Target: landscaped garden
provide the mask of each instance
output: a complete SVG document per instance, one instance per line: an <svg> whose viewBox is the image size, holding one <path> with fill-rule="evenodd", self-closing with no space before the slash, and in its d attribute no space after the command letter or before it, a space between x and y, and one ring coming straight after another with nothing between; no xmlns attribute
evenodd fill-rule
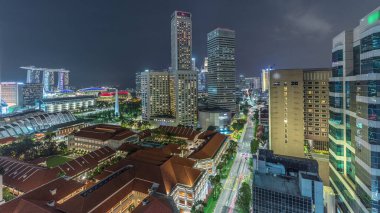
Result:
<svg viewBox="0 0 380 213"><path fill-rule="evenodd" d="M46 161L46 163L47 167L51 168L53 167L57 167L55 166L61 165L67 162L68 161L72 160L73 159L65 156L60 155L56 155L54 156L48 157Z"/></svg>

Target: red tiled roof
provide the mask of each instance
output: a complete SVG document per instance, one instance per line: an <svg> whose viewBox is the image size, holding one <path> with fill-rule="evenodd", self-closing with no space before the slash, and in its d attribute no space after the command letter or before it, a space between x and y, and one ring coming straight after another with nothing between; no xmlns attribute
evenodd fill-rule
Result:
<svg viewBox="0 0 380 213"><path fill-rule="evenodd" d="M193 140L200 132L188 127L182 127L164 126L160 126L158 129L162 131L171 133L172 134L177 137L187 138L189 140Z"/></svg>
<svg viewBox="0 0 380 213"><path fill-rule="evenodd" d="M0 157L0 165L5 171L3 176L4 184L9 187L14 188L22 192L28 192L56 178L58 173L55 169L49 169L31 164L20 161L7 157Z"/></svg>
<svg viewBox="0 0 380 213"><path fill-rule="evenodd" d="M198 139L207 139L211 136L217 133L216 131L207 130L207 131L202 132L198 137Z"/></svg>
<svg viewBox="0 0 380 213"><path fill-rule="evenodd" d="M133 213L170 213L174 212L170 204L167 199L159 198L158 198L154 196L150 196L146 198L147 202L144 206L143 202L141 202L133 211Z"/></svg>
<svg viewBox="0 0 380 213"><path fill-rule="evenodd" d="M110 148L106 146L91 152L83 156L82 156L58 166L56 168L63 172L68 176L72 177L77 175L87 170L89 170L96 167L99 163L100 162L110 157L115 154L115 151Z"/></svg>
<svg viewBox="0 0 380 213"><path fill-rule="evenodd" d="M117 149L120 151L128 152L128 153L137 151L137 150L141 149L145 148L144 147L134 144L128 143L124 143Z"/></svg>
<svg viewBox="0 0 380 213"><path fill-rule="evenodd" d="M0 145L5 145L6 144L15 142L17 139L18 138L12 137L7 137L5 138L1 138L0 141Z"/></svg>
<svg viewBox="0 0 380 213"><path fill-rule="evenodd" d="M54 168L50 169L43 167L38 166L20 161L7 157L0 157L0 167L3 167L5 172L3 177L4 181L4 185L14 188L22 192L28 192L57 178L59 173L62 171L68 176L72 177L77 175L87 170L94 168L102 161L112 156L116 152L108 147L104 147L65 163Z"/></svg>
<svg viewBox="0 0 380 213"><path fill-rule="evenodd" d="M164 153L169 155L176 154L180 154L181 152L180 148L179 150L180 146L181 145L175 144L169 144L165 146L166 147L161 148Z"/></svg>
<svg viewBox="0 0 380 213"><path fill-rule="evenodd" d="M117 140L122 140L127 138L136 134L132 131L126 128L124 128L120 126L104 124L98 124L100 125L96 125L83 128L78 132L74 134L75 137L79 137L95 139L103 141L110 140L110 139Z"/></svg>
<svg viewBox="0 0 380 213"><path fill-rule="evenodd" d="M0 206L0 212L53 212L61 212L47 205L48 201L54 201L56 202L72 193L77 190L84 186L84 185L73 180L66 180L63 178L59 178L42 186L28 193L24 194L19 197L4 204Z"/></svg>
<svg viewBox="0 0 380 213"><path fill-rule="evenodd" d="M145 138L149 137L153 134L151 134L151 130L147 129L149 130L144 130L138 133L139 139L141 140Z"/></svg>
<svg viewBox="0 0 380 213"><path fill-rule="evenodd" d="M208 141L207 141L205 145L203 145L200 149L193 152L188 158L195 159L202 159L213 158L214 156L223 144L227 138L227 136L219 133L217 133Z"/></svg>
<svg viewBox="0 0 380 213"><path fill-rule="evenodd" d="M134 172L135 168L131 167L124 170L118 170L120 171L124 171L108 181L102 182L103 180L94 185L93 187L88 189L73 197L58 207L60 209L66 212L74 213L89 212L106 212L114 206L127 195L133 191L138 191L143 193L148 194L148 190L152 187L153 183L151 182L135 178Z"/></svg>

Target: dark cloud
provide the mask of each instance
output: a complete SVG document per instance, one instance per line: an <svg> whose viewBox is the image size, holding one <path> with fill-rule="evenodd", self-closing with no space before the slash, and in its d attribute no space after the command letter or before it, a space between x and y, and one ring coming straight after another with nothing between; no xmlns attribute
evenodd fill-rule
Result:
<svg viewBox="0 0 380 213"><path fill-rule="evenodd" d="M17 67L28 65L34 65L44 67L62 67L71 70L71 82L77 86L84 86L104 84L118 84L124 87L134 87L134 73L148 68L157 69L167 68L170 63L170 15L175 9L190 11L193 15L193 55L197 58L198 66L206 55L206 34L216 27L227 27L237 31L237 54L238 72L253 76L258 76L261 68L269 64L274 64L278 67L313 67L330 66L331 38L342 30L357 26L359 19L380 5L372 0L323 0L315 1L293 0L197 0L189 1L167 0L141 0L137 1L127 0L64 0L0 0L0 62L1 80L25 80L26 74Z"/></svg>

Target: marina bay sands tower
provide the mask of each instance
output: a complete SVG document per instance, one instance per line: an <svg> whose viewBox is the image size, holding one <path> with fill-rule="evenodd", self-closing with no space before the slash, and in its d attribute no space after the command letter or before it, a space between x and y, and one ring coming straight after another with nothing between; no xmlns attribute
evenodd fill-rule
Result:
<svg viewBox="0 0 380 213"><path fill-rule="evenodd" d="M30 66L26 67L21 67L19 68L27 70L27 78L26 83L33 83L42 84L43 88L44 94L49 93L49 92L60 91L68 89L69 83L69 71L65 69L56 69L42 68L38 68L33 66ZM55 86L55 82L54 75L57 72L58 76L57 84ZM42 82L41 79L41 72L42 74Z"/></svg>

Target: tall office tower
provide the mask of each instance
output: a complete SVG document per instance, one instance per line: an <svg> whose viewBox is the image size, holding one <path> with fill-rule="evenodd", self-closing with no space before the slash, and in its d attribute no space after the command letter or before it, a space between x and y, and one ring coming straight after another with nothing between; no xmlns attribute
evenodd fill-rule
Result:
<svg viewBox="0 0 380 213"><path fill-rule="evenodd" d="M234 86L240 90L243 89L247 89L246 86L246 79L244 75L242 74L240 74L236 80L236 85Z"/></svg>
<svg viewBox="0 0 380 213"><path fill-rule="evenodd" d="M187 12L178 11L174 11L172 15L171 24L171 47L172 69L173 71L180 70L191 70L191 65L192 43L192 28L191 13Z"/></svg>
<svg viewBox="0 0 380 213"><path fill-rule="evenodd" d="M1 82L0 85L0 99L4 100L7 104L9 107L14 106L21 106L23 105L22 100L22 93L23 83L13 82Z"/></svg>
<svg viewBox="0 0 380 213"><path fill-rule="evenodd" d="M244 85L244 88L247 89L254 89L254 79L255 81L254 77L247 77L245 78L244 79L244 83L243 81Z"/></svg>
<svg viewBox="0 0 380 213"><path fill-rule="evenodd" d="M261 78L259 77L253 77L253 89L257 90L261 90L261 85L262 87L261 82Z"/></svg>
<svg viewBox="0 0 380 213"><path fill-rule="evenodd" d="M325 184L328 185L328 116L328 82L331 75L331 69L327 68L320 69L300 69L278 70L271 70L270 75L269 104L269 126L270 148L277 154L299 157L314 157L320 165L320 174ZM310 152L306 153L304 149L305 144L310 146Z"/></svg>
<svg viewBox="0 0 380 213"><path fill-rule="evenodd" d="M200 71L198 75L198 92L202 95L206 95L207 93L207 79L208 65L208 61L207 57L205 57L203 66Z"/></svg>
<svg viewBox="0 0 380 213"><path fill-rule="evenodd" d="M192 58L192 59L191 63L192 61L191 66L191 70L196 71L197 71L196 63L196 59L194 58Z"/></svg>
<svg viewBox="0 0 380 213"><path fill-rule="evenodd" d="M218 108L227 109L234 113L236 112L236 98L234 94L235 92L236 73L235 56L235 31L227 29L218 28L207 34L207 43L208 65L208 73L207 77L208 83L208 97L209 106L213 108L215 107Z"/></svg>
<svg viewBox="0 0 380 213"><path fill-rule="evenodd" d="M136 73L135 79L136 83L136 90L135 88L136 92L136 96L137 98L141 98L141 72L137 72L139 73Z"/></svg>
<svg viewBox="0 0 380 213"><path fill-rule="evenodd" d="M198 92L201 93L205 93L207 92L206 77L206 71L205 73L203 69L202 70L201 69L199 73L198 71Z"/></svg>
<svg viewBox="0 0 380 213"><path fill-rule="evenodd" d="M43 96L43 88L42 84L34 83L27 83L25 84L24 84L22 93L23 99L23 103L24 107L32 107L36 105L36 103L38 100L42 100Z"/></svg>
<svg viewBox="0 0 380 213"><path fill-rule="evenodd" d="M330 182L337 195L338 209L342 212L380 212L379 195L380 165L379 161L380 151L380 57L380 6L360 20L360 24L352 30L344 31L334 38L332 44L332 71L333 76L330 80L330 127L329 131L330 167Z"/></svg>
<svg viewBox="0 0 380 213"><path fill-rule="evenodd" d="M168 71L146 71L141 73L141 89L142 111L142 119L146 121L151 121L158 117L171 116L170 108L169 85L170 76Z"/></svg>
<svg viewBox="0 0 380 213"><path fill-rule="evenodd" d="M204 64L203 68L204 72L208 72L208 59L206 56L204 60Z"/></svg>
<svg viewBox="0 0 380 213"><path fill-rule="evenodd" d="M176 123L182 125L187 126L191 126L195 127L197 123L197 102L198 98L197 89L197 72L193 71L178 71L174 72L171 72L170 82L169 82L171 90L170 89L171 97L171 109L174 109L174 113L172 110L172 114L176 117Z"/></svg>
<svg viewBox="0 0 380 213"><path fill-rule="evenodd" d="M269 77L271 69L269 68L265 68L267 69L262 69L261 81L262 85L262 87L261 85L262 91L263 93L268 91L269 87L270 87L269 82Z"/></svg>

